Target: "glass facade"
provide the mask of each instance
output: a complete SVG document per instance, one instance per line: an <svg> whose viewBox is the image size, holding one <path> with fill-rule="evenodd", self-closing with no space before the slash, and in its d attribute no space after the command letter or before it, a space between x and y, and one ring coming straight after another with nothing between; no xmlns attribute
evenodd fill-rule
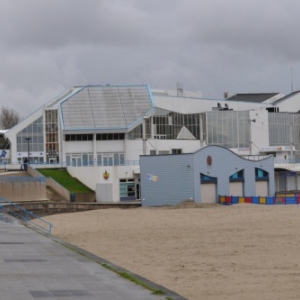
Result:
<svg viewBox="0 0 300 300"><path fill-rule="evenodd" d="M300 149L300 114L282 113L268 113L269 129L269 142L270 146L289 146L292 142L298 152Z"/></svg>
<svg viewBox="0 0 300 300"><path fill-rule="evenodd" d="M43 152L44 150L44 146L43 125L43 117L41 117L35 121L17 134L17 152L28 152L28 147L30 152ZM25 138L30 138L29 143L27 139Z"/></svg>
<svg viewBox="0 0 300 300"><path fill-rule="evenodd" d="M57 110L47 110L46 109L45 114L46 140L46 152L47 162L59 162L59 148L58 127L58 123Z"/></svg>
<svg viewBox="0 0 300 300"><path fill-rule="evenodd" d="M152 137L152 135L154 139L180 139L180 132L184 126L191 134L194 139L200 139L200 114L182 114L161 109L157 109L154 116L152 118L152 125L151 122L151 118L145 119L146 127L146 138L148 139ZM129 139L142 138L142 125L140 125L128 133Z"/></svg>
<svg viewBox="0 0 300 300"><path fill-rule="evenodd" d="M213 145L211 144L223 146L229 148L245 148L249 147L250 134L249 111L212 111L206 113L206 126L207 130L206 133L207 145Z"/></svg>

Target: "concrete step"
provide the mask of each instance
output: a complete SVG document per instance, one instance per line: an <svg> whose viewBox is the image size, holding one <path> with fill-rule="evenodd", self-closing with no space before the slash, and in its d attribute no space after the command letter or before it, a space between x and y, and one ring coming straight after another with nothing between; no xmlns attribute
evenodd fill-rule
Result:
<svg viewBox="0 0 300 300"><path fill-rule="evenodd" d="M49 186L47 186L46 189L46 195L47 199L51 200L49 201L58 202L70 202L70 200L65 198L65 197L60 194L52 188Z"/></svg>

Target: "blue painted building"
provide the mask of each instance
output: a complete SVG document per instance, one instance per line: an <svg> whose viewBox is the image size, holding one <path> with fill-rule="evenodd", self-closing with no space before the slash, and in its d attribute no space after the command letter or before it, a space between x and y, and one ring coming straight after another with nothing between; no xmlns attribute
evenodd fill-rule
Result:
<svg viewBox="0 0 300 300"><path fill-rule="evenodd" d="M274 179L274 156L269 156L260 160L251 160L243 158L226 148L214 145L205 147L193 153L173 155L144 155L140 157L141 186L142 206L154 206L175 205L186 200L193 200L198 203L217 203L219 195L246 196L273 196L275 192Z"/></svg>

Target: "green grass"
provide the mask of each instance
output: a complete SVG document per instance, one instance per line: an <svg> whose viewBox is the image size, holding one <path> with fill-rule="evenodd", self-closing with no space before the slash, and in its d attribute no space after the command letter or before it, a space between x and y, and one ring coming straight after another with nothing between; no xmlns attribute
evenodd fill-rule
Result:
<svg viewBox="0 0 300 300"><path fill-rule="evenodd" d="M161 290L157 290L149 286L143 282L140 281L133 276L125 272L121 272L116 270L110 266L109 266L106 264L100 264L104 267L116 273L120 276L128 280L145 288L151 291L153 293L151 294L160 295L165 295L165 292Z"/></svg>
<svg viewBox="0 0 300 300"><path fill-rule="evenodd" d="M91 192L91 190L77 179L73 177L64 169L37 169L38 173L39 171L43 176L52 178L72 193L82 193Z"/></svg>

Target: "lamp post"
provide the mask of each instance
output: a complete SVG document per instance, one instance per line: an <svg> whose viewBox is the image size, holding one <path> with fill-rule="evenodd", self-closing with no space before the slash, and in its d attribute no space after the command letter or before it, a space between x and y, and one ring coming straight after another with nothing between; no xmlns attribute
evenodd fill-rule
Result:
<svg viewBox="0 0 300 300"><path fill-rule="evenodd" d="M253 143L252 139L252 135L251 122L255 123L256 121L256 119L249 119L250 125L250 130L249 141L250 155L252 155L252 143Z"/></svg>
<svg viewBox="0 0 300 300"><path fill-rule="evenodd" d="M29 153L30 151L29 146L29 142L31 139L32 138L28 137L24 139L27 141L27 151L28 149L27 158L27 163L29 163Z"/></svg>

